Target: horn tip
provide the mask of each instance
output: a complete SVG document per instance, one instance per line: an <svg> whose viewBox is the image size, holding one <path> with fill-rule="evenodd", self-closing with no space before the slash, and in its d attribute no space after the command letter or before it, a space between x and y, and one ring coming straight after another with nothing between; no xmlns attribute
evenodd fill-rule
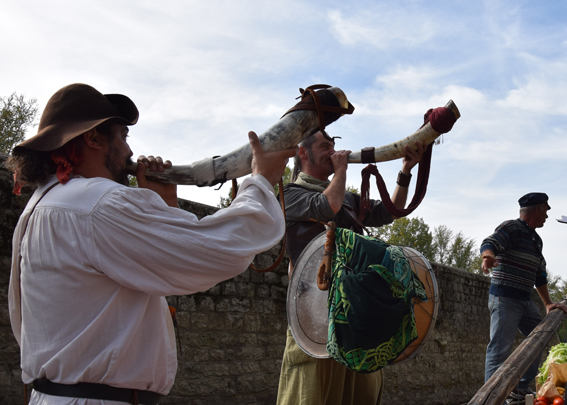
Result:
<svg viewBox="0 0 567 405"><path fill-rule="evenodd" d="M452 99L450 99L445 106L445 108L447 108L451 110L455 116L455 119L458 120L461 116L460 112L458 108Z"/></svg>

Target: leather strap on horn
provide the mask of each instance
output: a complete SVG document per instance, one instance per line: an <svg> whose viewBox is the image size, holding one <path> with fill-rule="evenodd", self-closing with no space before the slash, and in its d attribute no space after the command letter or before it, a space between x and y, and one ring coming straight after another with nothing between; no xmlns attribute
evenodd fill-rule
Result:
<svg viewBox="0 0 567 405"><path fill-rule="evenodd" d="M375 157L375 148L373 147L368 147L361 149L361 163L374 163L376 162Z"/></svg>
<svg viewBox="0 0 567 405"><path fill-rule="evenodd" d="M348 101L348 108L323 104L317 91L317 89L326 89L333 86L322 84L317 84L307 87L305 90L301 88L299 90L301 94L301 101L285 113L282 117L293 111L304 110L311 110L317 112L320 131L324 131L326 127L325 112L342 115L343 114L352 114L354 110L354 106Z"/></svg>
<svg viewBox="0 0 567 405"><path fill-rule="evenodd" d="M392 202L383 179L375 165L369 164L362 172L361 197L361 203L359 215L360 221L364 218L366 211L370 208L369 189L369 178L372 173L375 176L377 185L382 201L390 213L396 217L405 217L414 211L419 205L425 196L428 182L433 143L431 143L427 148L419 164L419 168L415 194L407 208L403 209L398 209ZM434 109L429 109L424 116L424 126L429 122L436 132L443 133L449 132L456 121L454 113L449 109L445 107L441 107Z"/></svg>

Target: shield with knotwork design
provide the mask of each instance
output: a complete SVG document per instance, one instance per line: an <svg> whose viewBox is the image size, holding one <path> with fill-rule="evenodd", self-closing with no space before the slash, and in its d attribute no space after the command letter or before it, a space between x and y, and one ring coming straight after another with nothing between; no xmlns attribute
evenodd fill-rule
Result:
<svg viewBox="0 0 567 405"><path fill-rule="evenodd" d="M328 305L329 291L320 290L317 285L317 271L323 257L326 234L322 233L311 241L302 252L292 273L288 289L287 304L288 320L291 332L298 346L309 355L316 358L327 358L331 357L327 351L329 332L329 312ZM422 282L428 300L420 300L418 296L411 298L417 333L417 338L411 342L397 356L393 362L400 363L413 357L422 349L434 327L439 301L438 289L435 275L428 261L418 252L412 248L402 247L401 249L413 273Z"/></svg>

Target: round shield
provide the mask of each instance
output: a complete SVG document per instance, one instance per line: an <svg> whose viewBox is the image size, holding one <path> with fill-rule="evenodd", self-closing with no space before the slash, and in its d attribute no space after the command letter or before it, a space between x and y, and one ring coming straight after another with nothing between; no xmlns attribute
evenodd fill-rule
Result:
<svg viewBox="0 0 567 405"><path fill-rule="evenodd" d="M292 335L300 348L309 355L315 358L329 358L326 348L328 333L328 291L321 291L317 285L317 273L323 257L327 232L323 232L311 241L305 248L299 258L291 276L287 294L287 311L288 321ZM428 297L428 302L422 302L417 298L413 298L416 323L418 337L394 362L401 363L412 358L421 351L433 331L438 310L439 302L439 293L436 278L429 261L419 252L412 248L402 247L413 271L423 283Z"/></svg>
<svg viewBox="0 0 567 405"><path fill-rule="evenodd" d="M287 314L291 332L298 346L305 352L315 358L329 358L326 348L328 329L328 312L327 303L328 291L321 291L317 285L317 273L324 254L324 247L326 239L326 232L323 232L309 243L302 252L292 272L287 293Z"/></svg>

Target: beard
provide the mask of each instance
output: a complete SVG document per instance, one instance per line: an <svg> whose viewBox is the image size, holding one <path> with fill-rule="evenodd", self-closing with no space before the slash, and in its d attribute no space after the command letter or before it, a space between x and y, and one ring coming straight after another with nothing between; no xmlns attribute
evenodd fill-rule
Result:
<svg viewBox="0 0 567 405"><path fill-rule="evenodd" d="M125 158L121 157L119 149L112 143L109 144L109 149L105 156L104 161L104 165L109 171L114 181L120 184L128 186L129 184L128 173L126 169L127 165L133 163L131 157Z"/></svg>

